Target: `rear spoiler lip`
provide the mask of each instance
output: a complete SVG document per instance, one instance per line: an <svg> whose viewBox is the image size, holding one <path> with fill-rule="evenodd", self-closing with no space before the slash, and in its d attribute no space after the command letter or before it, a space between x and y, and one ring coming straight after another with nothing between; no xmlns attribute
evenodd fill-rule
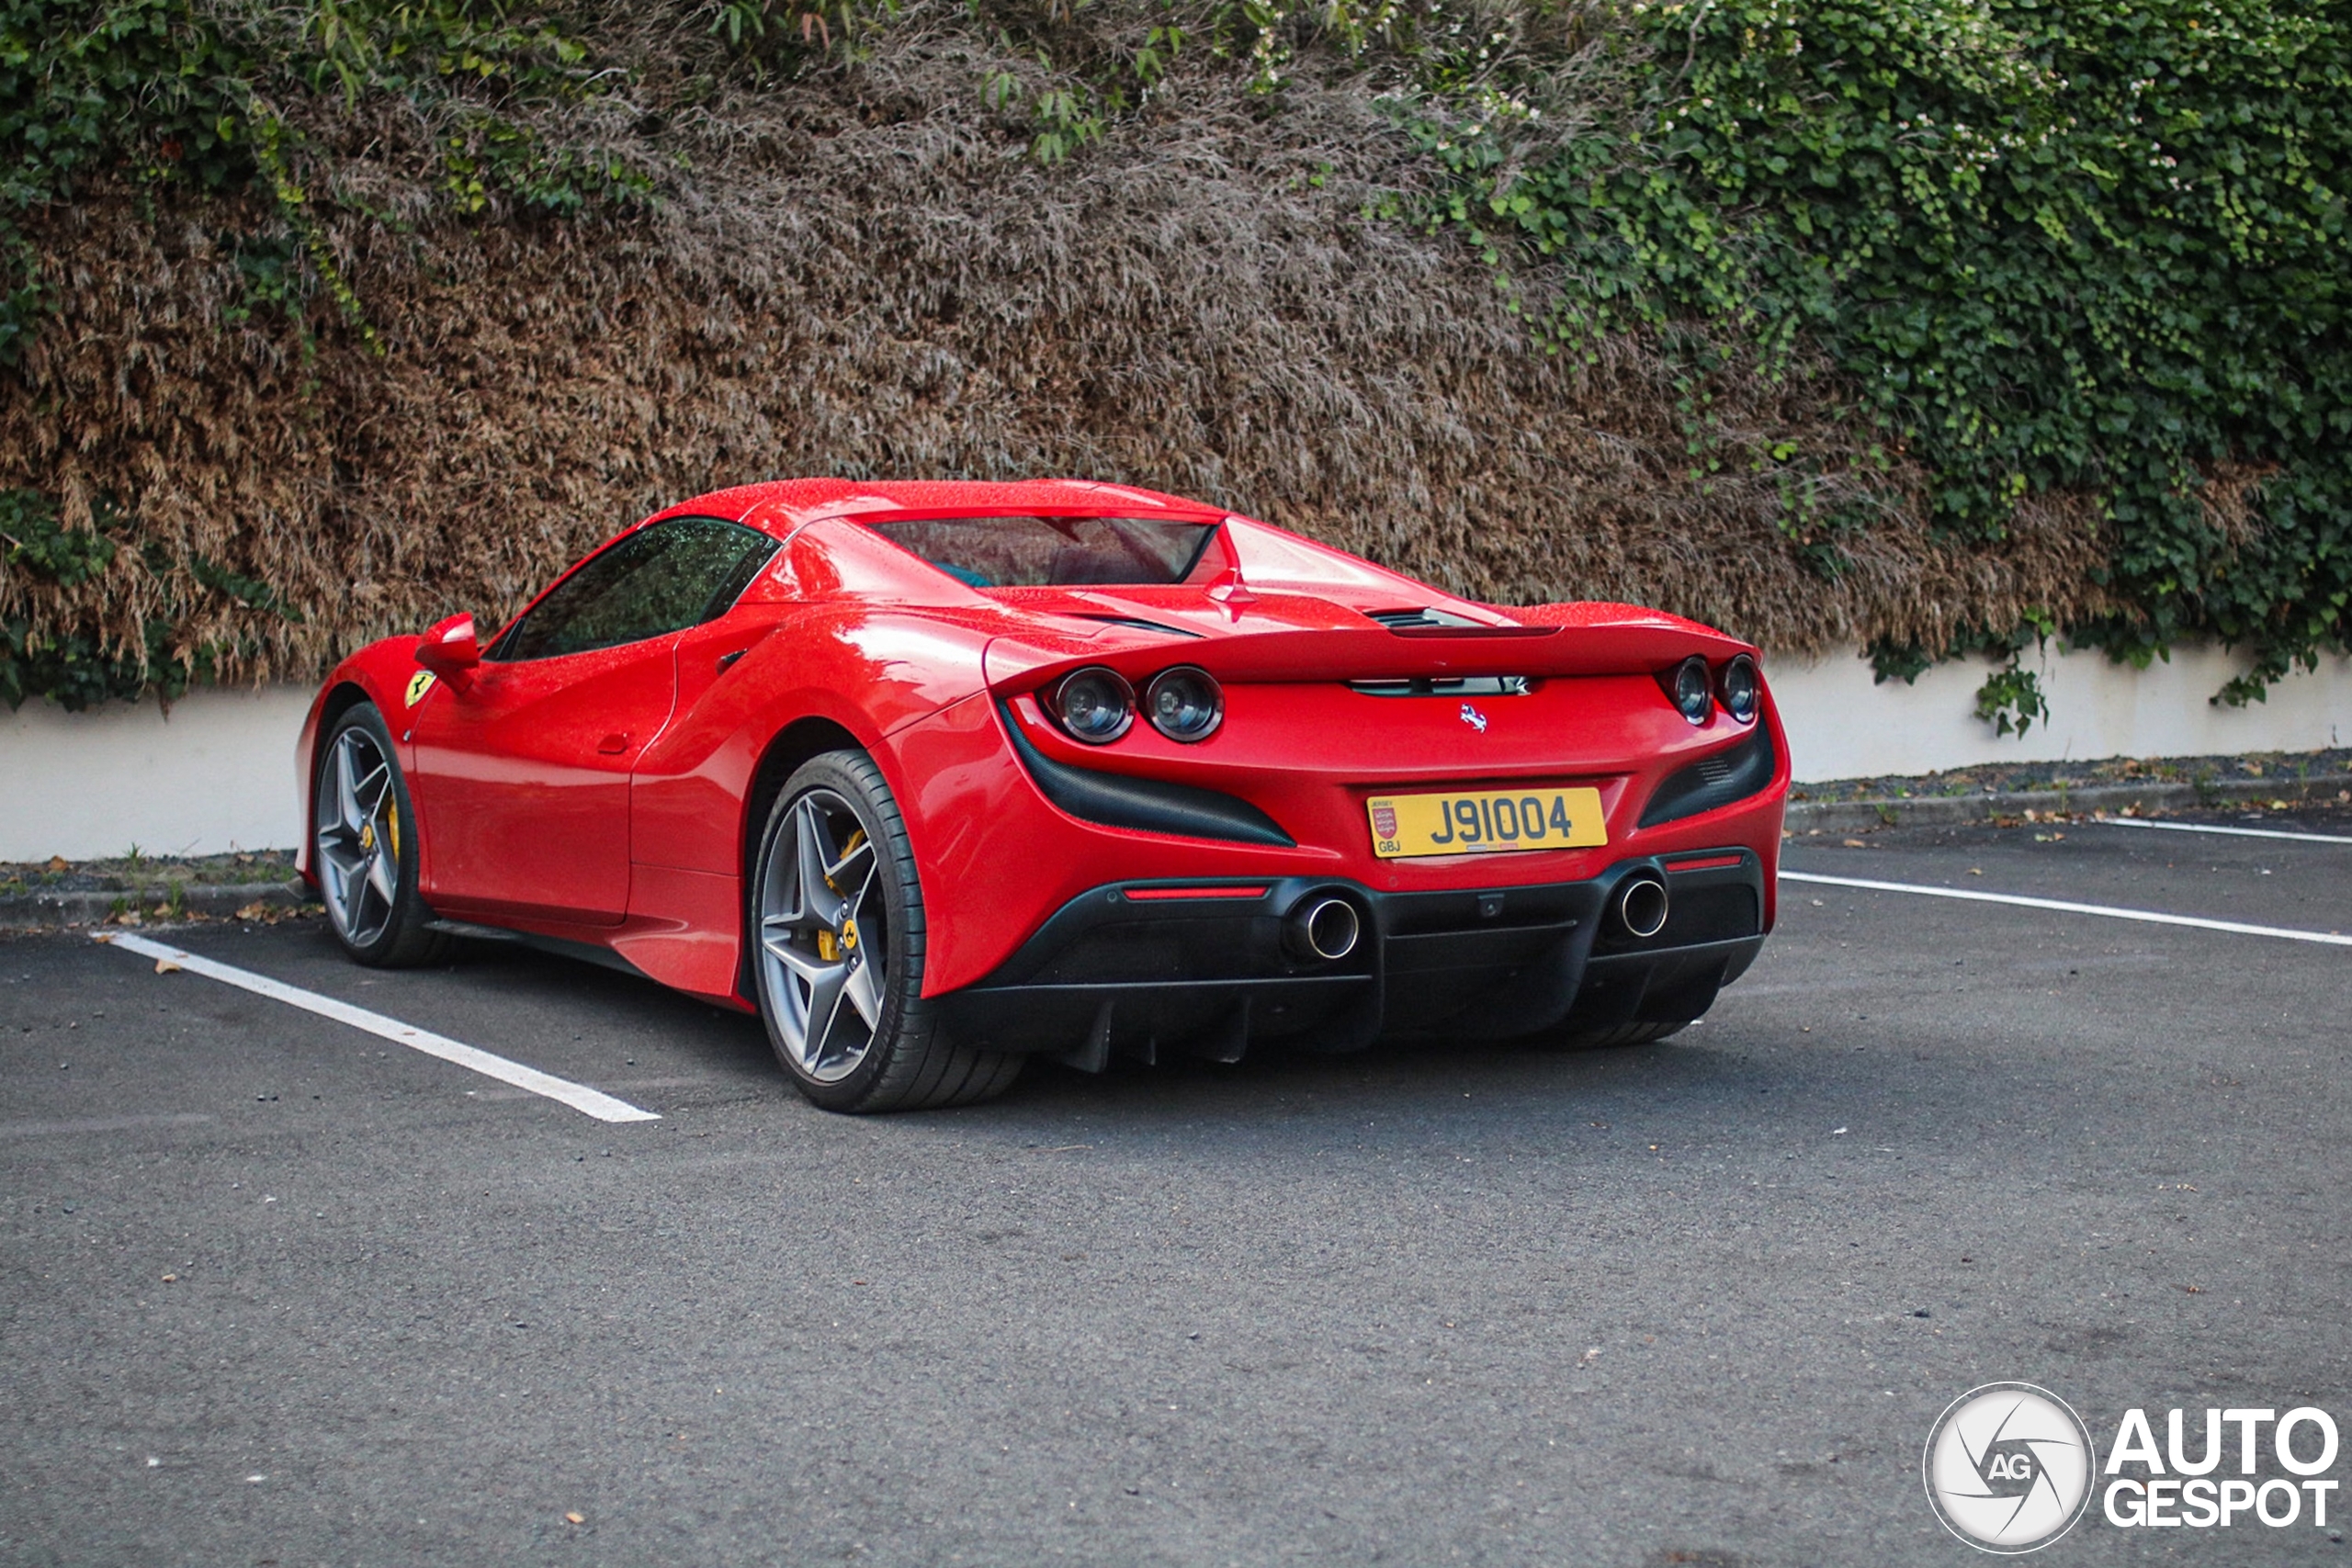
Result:
<svg viewBox="0 0 2352 1568"><path fill-rule="evenodd" d="M1540 626L1403 626L1387 628L1387 636L1418 639L1428 638L1465 639L1501 637L1546 637L1558 635L1564 628Z"/></svg>
<svg viewBox="0 0 2352 1568"><path fill-rule="evenodd" d="M1072 671L1095 664L1109 667L1136 685L1172 665L1192 665L1230 683L1286 683L1511 675L1538 679L1658 674L1696 653L1717 662L1743 653L1758 657L1753 646L1713 631L1654 624L1417 629L1403 634L1385 628L1286 630L1181 638L1112 626L1077 646L1043 629L1038 636L1005 635L989 639L982 654L983 677L989 690L1002 696L1039 688Z"/></svg>

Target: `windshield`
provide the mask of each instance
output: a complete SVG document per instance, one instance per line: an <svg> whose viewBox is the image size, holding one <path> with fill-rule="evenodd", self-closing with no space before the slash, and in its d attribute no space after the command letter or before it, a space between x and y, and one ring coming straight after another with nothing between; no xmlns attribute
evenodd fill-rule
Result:
<svg viewBox="0 0 2352 1568"><path fill-rule="evenodd" d="M876 533L976 588L1108 585L1166 585L1184 581L1216 531L1216 525L1188 521L1095 517L1054 518L1012 516L913 521L873 525Z"/></svg>

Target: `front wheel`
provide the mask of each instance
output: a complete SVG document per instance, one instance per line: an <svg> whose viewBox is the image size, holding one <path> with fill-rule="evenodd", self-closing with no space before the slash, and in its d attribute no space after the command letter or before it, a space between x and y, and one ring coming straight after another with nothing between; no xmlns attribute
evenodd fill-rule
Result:
<svg viewBox="0 0 2352 1568"><path fill-rule="evenodd" d="M839 750L815 757L792 774L769 815L749 886L757 1001L775 1055L805 1096L827 1111L870 1112L974 1103L1002 1092L1019 1074L1022 1056L961 1047L949 1039L933 1005L921 995L927 932L922 889L902 818L877 766L864 753Z"/></svg>
<svg viewBox="0 0 2352 1568"><path fill-rule="evenodd" d="M334 933L351 957L375 967L405 967L429 963L446 954L452 939L426 928L433 915L419 893L419 850L415 814L383 719L374 705L363 702L342 714L328 732L313 789L313 863Z"/></svg>

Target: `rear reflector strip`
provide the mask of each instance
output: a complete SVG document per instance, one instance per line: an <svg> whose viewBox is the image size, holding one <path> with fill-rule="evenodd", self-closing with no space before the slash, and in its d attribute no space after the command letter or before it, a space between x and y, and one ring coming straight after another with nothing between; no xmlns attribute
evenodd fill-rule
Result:
<svg viewBox="0 0 2352 1568"><path fill-rule="evenodd" d="M1169 886L1132 887L1125 890L1125 896L1128 900L1142 901L1182 899L1239 899L1262 897L1269 890L1265 885L1238 886Z"/></svg>
<svg viewBox="0 0 2352 1568"><path fill-rule="evenodd" d="M1664 868L1670 873L1677 873L1731 867L1743 864L1745 857L1739 854L1726 854L1678 860L1670 860L1664 863Z"/></svg>

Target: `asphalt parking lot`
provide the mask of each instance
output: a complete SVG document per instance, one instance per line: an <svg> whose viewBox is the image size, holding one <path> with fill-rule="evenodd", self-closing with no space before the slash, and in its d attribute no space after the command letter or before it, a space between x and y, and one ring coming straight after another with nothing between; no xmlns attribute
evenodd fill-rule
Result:
<svg viewBox="0 0 2352 1568"><path fill-rule="evenodd" d="M2352 1406L2350 947L1791 881L1775 940L1703 1024L1659 1046L1585 1055L1486 1048L1079 1074L1037 1068L1002 1102L956 1112L851 1121L811 1111L781 1080L757 1027L608 971L495 947L435 971L379 975L347 965L316 920L145 934L600 1089L661 1118L615 1124L340 1023L69 932L0 940L0 1562L10 1563L1283 1563L1736 1565L1981 1562L1927 1507L1920 1448L1937 1414L1973 1384L2018 1378L2060 1393L2105 1446L2128 1406ZM1795 839L1785 869L2352 934L2352 845L2072 824ZM2094 1508L2045 1562L2352 1562L2342 1528L2118 1530ZM2228 812L2211 821L2352 837L2346 815Z"/></svg>

